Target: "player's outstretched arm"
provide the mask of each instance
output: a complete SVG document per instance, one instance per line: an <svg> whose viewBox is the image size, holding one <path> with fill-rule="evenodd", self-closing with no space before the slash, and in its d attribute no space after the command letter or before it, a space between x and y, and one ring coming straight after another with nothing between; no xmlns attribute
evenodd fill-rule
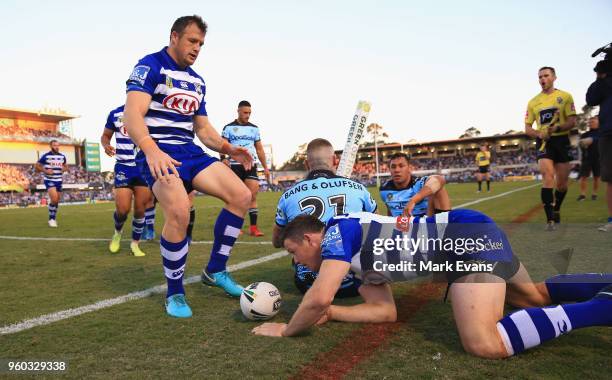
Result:
<svg viewBox="0 0 612 380"><path fill-rule="evenodd" d="M226 140L214 129L207 116L199 115L194 117L194 131L198 138L206 147L219 153L229 155L244 166L247 171L251 168L253 159L247 149L235 146L231 144Z"/></svg>
<svg viewBox="0 0 612 380"><path fill-rule="evenodd" d="M422 201L424 199L432 195L434 195L446 184L444 177L439 175L433 175L428 178L423 187L406 205L404 211L404 215L411 215L415 205Z"/></svg>
<svg viewBox="0 0 612 380"><path fill-rule="evenodd" d="M265 323L254 328L252 332L257 335L274 336L293 336L298 335L317 323L325 314L332 302L336 293L340 286L344 277L348 272L350 268L350 264L346 262L338 260L324 260L320 268L319 274L312 286L306 293L302 302L288 324L274 323Z"/></svg>
<svg viewBox="0 0 612 380"><path fill-rule="evenodd" d="M397 319L397 311L391 288L389 284L383 284L379 285L363 285L359 288L359 292L365 303L351 306L338 306L334 305L330 306L326 315L327 319L337 321L361 323L372 323L395 322Z"/></svg>

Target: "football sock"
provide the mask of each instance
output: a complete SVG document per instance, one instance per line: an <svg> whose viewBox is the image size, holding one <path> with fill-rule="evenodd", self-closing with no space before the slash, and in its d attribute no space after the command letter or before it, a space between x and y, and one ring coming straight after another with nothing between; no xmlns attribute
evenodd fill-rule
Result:
<svg viewBox="0 0 612 380"><path fill-rule="evenodd" d="M490 180L487 180L486 182L487 186L487 190L490 190Z"/></svg>
<svg viewBox="0 0 612 380"><path fill-rule="evenodd" d="M155 224L155 206L146 209L145 214L145 223L147 226L148 227Z"/></svg>
<svg viewBox="0 0 612 380"><path fill-rule="evenodd" d="M588 301L572 304L560 305L552 307L522 309L503 318L496 325L509 355L517 354L525 350L536 346L546 341L554 339L575 329L593 326L612 326L612 299L594 298Z"/></svg>
<svg viewBox="0 0 612 380"><path fill-rule="evenodd" d="M243 224L244 219L232 213L225 209L222 209L216 221L214 229L214 240L209 262L206 268L207 273L215 273L225 271L227 262L232 248L239 234Z"/></svg>
<svg viewBox="0 0 612 380"><path fill-rule="evenodd" d="M256 226L257 224L258 212L258 208L251 208L248 210L250 222L251 227L252 226Z"/></svg>
<svg viewBox="0 0 612 380"><path fill-rule="evenodd" d="M162 236L160 240L160 245L164 270L165 275L167 282L167 298L175 294L184 294L183 281L183 277L185 270L187 256L189 247L186 238L179 242L173 243L168 241Z"/></svg>
<svg viewBox="0 0 612 380"><path fill-rule="evenodd" d="M49 203L48 207L49 219L50 220L55 220L56 218L57 213L59 205L60 204L54 203Z"/></svg>
<svg viewBox="0 0 612 380"><path fill-rule="evenodd" d="M137 241L139 241L143 232L145 223L145 217L139 218L137 218L133 217L132 224L132 240Z"/></svg>
<svg viewBox="0 0 612 380"><path fill-rule="evenodd" d="M553 192L552 188L542 188L541 191L541 198L542 202L544 205L544 210L546 214L547 221L551 221L554 219L553 216Z"/></svg>
<svg viewBox="0 0 612 380"><path fill-rule="evenodd" d="M555 190L554 195L555 200L554 201L554 211L559 211L560 209L566 194L567 194L567 190L562 192L563 191Z"/></svg>
<svg viewBox="0 0 612 380"><path fill-rule="evenodd" d="M113 215L115 227L115 229L118 233L119 232L121 231L125 222L127 218L127 215L119 215L116 210Z"/></svg>
<svg viewBox="0 0 612 380"><path fill-rule="evenodd" d="M612 284L612 274L604 273L586 273L582 274L565 274L554 276L544 281L553 304L558 304L568 302L576 302L589 300L593 297L605 286Z"/></svg>

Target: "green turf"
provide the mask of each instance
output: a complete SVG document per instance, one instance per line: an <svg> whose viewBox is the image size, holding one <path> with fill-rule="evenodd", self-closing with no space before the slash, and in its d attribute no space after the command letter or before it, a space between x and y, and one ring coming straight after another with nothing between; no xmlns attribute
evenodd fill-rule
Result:
<svg viewBox="0 0 612 380"><path fill-rule="evenodd" d="M218 290L194 284L186 287L187 296L195 314L191 320L173 320L164 315L162 295L149 297L18 333L0 336L0 358L69 360L70 370L63 375L73 378L156 378L169 376L223 378L284 378L295 374L304 366L357 329L358 325L331 323L299 338L275 339L251 336L248 331L257 324L242 319L237 300L230 299ZM418 312L384 345L349 373L352 378L473 378L498 377L603 378L611 372L612 334L605 328L581 330L512 359L503 361L490 361L473 358L462 351L448 305L435 298ZM157 243L143 243L143 249L148 255L142 259L129 256L127 240L118 255L107 253L107 241L21 241L0 239L0 326L148 288L164 282ZM545 256L529 254L537 249L551 251L569 246L576 249L569 268L580 270L600 270L607 261L595 254L606 248L605 236L593 230L596 223L606 219L604 201L575 202L577 186L573 185L566 200L563 218L570 225L553 239L542 239L543 215L539 211L526 226L515 227L509 237L522 259L535 267L541 264L543 277L549 263ZM0 210L0 235L38 237L111 238L113 204L59 206L58 230L46 227L46 208ZM275 321L287 321L301 298L293 287L289 259L286 257L235 272L234 277L243 284L261 280L278 285L285 304ZM469 206L484 211L500 223L507 223L539 204L539 187ZM209 197L200 197L196 199L197 215L194 240L211 240L214 221L221 203ZM492 192L475 194L475 184L447 185L455 205L526 186L532 183L494 183ZM266 235L263 240L270 240L278 193L263 193L259 195L260 227ZM279 251L270 245L236 245L229 263L235 263ZM197 275L207 260L210 244L194 244L190 252L186 276ZM394 287L398 297L415 285L400 284ZM262 241L243 234L239 241ZM158 213L157 228L159 234L164 219ZM129 238L129 224L124 237Z"/></svg>

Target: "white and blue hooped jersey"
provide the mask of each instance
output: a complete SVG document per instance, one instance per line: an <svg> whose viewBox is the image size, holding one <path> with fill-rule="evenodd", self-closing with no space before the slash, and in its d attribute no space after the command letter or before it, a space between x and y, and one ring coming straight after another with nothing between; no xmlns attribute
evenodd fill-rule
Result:
<svg viewBox="0 0 612 380"><path fill-rule="evenodd" d="M377 283L407 281L430 273L421 270L407 271L389 270L389 266L381 265L386 264L413 263L434 261L438 258L456 260L462 257L466 260L511 261L513 254L509 243L503 231L487 216L477 211L465 209L456 209L451 211L440 213L430 217L411 217L408 231L403 232L395 228L397 218L362 212L334 217L327 224L324 237L321 244L321 253L323 260L333 259L350 263L352 272L365 283ZM404 235L424 245L415 245L413 251L405 250L398 250L394 247L375 253L375 239L401 239ZM471 251L464 247L462 253L457 244L481 237L483 239L482 244L484 248ZM440 239L440 246L433 243L434 239ZM379 262L378 267L374 265L375 261Z"/></svg>
<svg viewBox="0 0 612 380"><path fill-rule="evenodd" d="M127 82L127 92L134 91L140 91L150 94L152 98L149 108L144 119L152 138L159 144L180 144L193 143L194 136L193 127L193 118L198 115L207 116L204 98L206 91L205 83L202 77L189 67L181 69L169 55L165 47L160 51L146 56L140 60L134 68Z"/></svg>
<svg viewBox="0 0 612 380"><path fill-rule="evenodd" d="M116 139L116 151L115 158L117 163L129 166L136 166L135 159L136 152L135 149L135 145L132 141L127 132L123 121L124 105L118 107L109 113L105 127L105 128L113 131Z"/></svg>
<svg viewBox="0 0 612 380"><path fill-rule="evenodd" d="M53 151L49 151L40 157L38 161L43 167L45 169L51 169L53 173L50 175L46 173L43 174L45 181L62 182L63 167L67 162L66 156L61 153L54 153Z"/></svg>
<svg viewBox="0 0 612 380"><path fill-rule="evenodd" d="M259 161L255 147L255 143L261 140L259 129L257 126L251 123L244 124L240 124L237 119L228 124L223 128L222 135L227 141L233 145L244 147L249 151L255 163L259 163ZM230 163L236 163L236 161L230 158Z"/></svg>
<svg viewBox="0 0 612 380"><path fill-rule="evenodd" d="M376 212L377 206L371 195L363 185L344 177L336 176L333 172L325 170L314 170L302 181L296 184L282 194L277 206L276 221L277 226L284 227L299 214L308 214L316 216L319 220L326 222L335 216L359 211Z"/></svg>
<svg viewBox="0 0 612 380"><path fill-rule="evenodd" d="M411 176L410 182L408 184L405 188L397 188L391 179L389 180L380 187L380 194L383 201L384 201L392 216L401 216L406 205L423 187L428 178L427 176L419 177ZM413 216L421 216L426 214L428 209L428 199L424 199L416 205L413 210Z"/></svg>

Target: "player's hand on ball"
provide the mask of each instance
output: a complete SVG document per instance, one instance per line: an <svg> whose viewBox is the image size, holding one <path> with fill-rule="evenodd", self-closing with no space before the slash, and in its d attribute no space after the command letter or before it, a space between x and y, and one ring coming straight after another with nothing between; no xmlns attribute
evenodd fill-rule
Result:
<svg viewBox="0 0 612 380"><path fill-rule="evenodd" d="M256 335L275 337L282 337L284 332L288 325L284 323L265 323L252 329L251 332Z"/></svg>
<svg viewBox="0 0 612 380"><path fill-rule="evenodd" d="M114 156L116 152L114 147L113 146L109 144L109 145L104 146L104 150L106 154L110 157L112 157Z"/></svg>
<svg viewBox="0 0 612 380"><path fill-rule="evenodd" d="M161 180L169 184L170 182L170 177L173 175L178 178L179 176L176 166L180 166L181 162L175 160L167 154L159 149L155 151L151 152L145 156L151 173L156 180Z"/></svg>
<svg viewBox="0 0 612 380"><path fill-rule="evenodd" d="M244 166L245 170L250 170L252 166L253 160L252 156L246 148L237 146L233 146L229 153L231 157L235 160L239 162Z"/></svg>

